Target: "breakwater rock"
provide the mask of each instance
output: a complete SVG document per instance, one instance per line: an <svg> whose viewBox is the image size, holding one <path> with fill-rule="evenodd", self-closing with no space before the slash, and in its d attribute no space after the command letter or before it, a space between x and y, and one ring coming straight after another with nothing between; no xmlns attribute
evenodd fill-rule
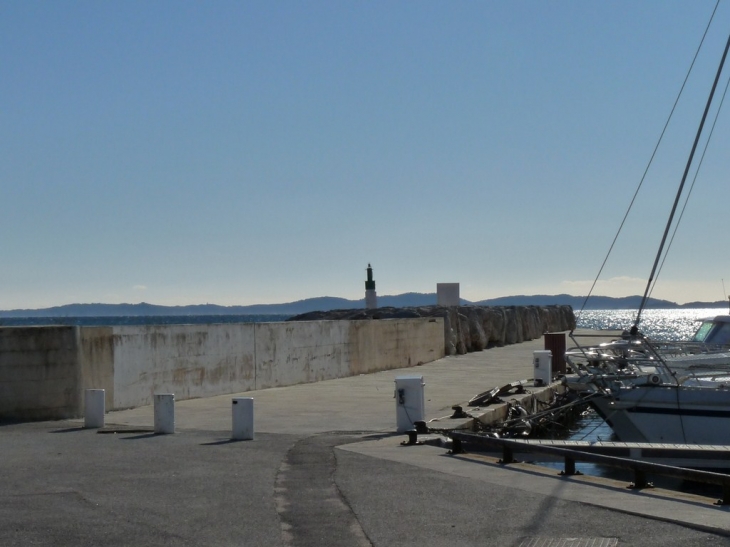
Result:
<svg viewBox="0 0 730 547"><path fill-rule="evenodd" d="M461 306L455 307L429 306L406 308L389 308L335 310L320 312L311 312L291 317L289 321L341 320L364 320L427 317L444 317L445 351L446 355L463 354L492 347L518 343L538 338L547 332L559 332L574 329L576 323L572 307L565 305L548 306Z"/></svg>

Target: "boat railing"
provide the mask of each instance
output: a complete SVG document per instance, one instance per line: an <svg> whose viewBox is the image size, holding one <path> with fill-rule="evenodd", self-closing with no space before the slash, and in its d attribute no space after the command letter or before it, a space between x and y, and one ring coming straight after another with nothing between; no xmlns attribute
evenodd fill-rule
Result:
<svg viewBox="0 0 730 547"><path fill-rule="evenodd" d="M707 377L713 374L727 375L730 370L730 345L709 345L701 342L679 341L654 341L640 335L631 337L626 333L617 338L615 333L603 335L570 335L577 345L568 349L565 354L565 359L573 372L585 380L590 377L605 386L607 382L627 380L634 384L645 380L654 385L678 384L677 375L684 377ZM581 336L590 338L591 344L580 344ZM596 343L596 338L609 338L608 342Z"/></svg>
<svg viewBox="0 0 730 547"><path fill-rule="evenodd" d="M653 346L663 355L670 357L676 357L692 355L721 353L730 351L730 345L711 344L707 344L703 342L691 341L652 341Z"/></svg>
<svg viewBox="0 0 730 547"><path fill-rule="evenodd" d="M460 431L454 431L447 433L452 441L451 455L464 454L464 444L482 447L499 448L503 454L500 463L505 465L516 463L514 454L518 452L538 453L564 459L564 468L560 475L569 477L579 474L575 466L576 462L587 462L632 471L634 480L630 487L639 490L653 486L646 478L651 475L682 479L720 486L722 490L722 498L716 505L730 505L730 475L716 472L680 467L634 459L599 454L545 444L531 443L525 440L500 438ZM711 447L715 449L724 447Z"/></svg>
<svg viewBox="0 0 730 547"><path fill-rule="evenodd" d="M605 382L622 381L626 380L633 383L645 379L653 384L666 383L676 383L675 378L660 352L651 346L648 340L636 337L616 339L614 334L611 340L603 343L588 345L577 345L568 349L565 354L565 360L573 372L584 379L594 379L605 386ZM595 339L595 335L590 338Z"/></svg>

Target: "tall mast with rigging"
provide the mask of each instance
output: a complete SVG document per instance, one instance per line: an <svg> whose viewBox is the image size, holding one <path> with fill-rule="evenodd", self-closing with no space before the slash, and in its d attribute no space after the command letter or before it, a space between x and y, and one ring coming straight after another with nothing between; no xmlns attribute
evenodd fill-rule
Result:
<svg viewBox="0 0 730 547"><path fill-rule="evenodd" d="M637 334L642 312L645 306L660 260L673 220L693 159L714 95L730 46L730 36L729 36L711 89L694 142L675 198L668 221L666 225L660 245L641 301L634 324L631 330L632 334Z"/></svg>

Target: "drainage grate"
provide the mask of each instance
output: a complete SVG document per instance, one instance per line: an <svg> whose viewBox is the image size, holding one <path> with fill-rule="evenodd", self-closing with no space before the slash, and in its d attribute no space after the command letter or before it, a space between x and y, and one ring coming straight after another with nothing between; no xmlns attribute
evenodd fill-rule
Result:
<svg viewBox="0 0 730 547"><path fill-rule="evenodd" d="M616 547L618 544L618 538L558 538L536 537L526 537L519 545L519 547Z"/></svg>

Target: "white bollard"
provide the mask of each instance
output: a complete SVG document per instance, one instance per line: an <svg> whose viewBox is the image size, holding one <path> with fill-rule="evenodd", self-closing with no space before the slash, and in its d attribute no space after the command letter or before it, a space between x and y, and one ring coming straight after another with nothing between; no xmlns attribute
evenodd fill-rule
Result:
<svg viewBox="0 0 730 547"><path fill-rule="evenodd" d="M85 418L84 423L84 428L103 428L105 424L105 389L86 389L84 400L84 414Z"/></svg>
<svg viewBox="0 0 730 547"><path fill-rule="evenodd" d="M232 398L232 439L239 440L254 440L254 400L250 397Z"/></svg>
<svg viewBox="0 0 730 547"><path fill-rule="evenodd" d="M173 434L175 430L174 403L174 394L154 394L154 434Z"/></svg>

